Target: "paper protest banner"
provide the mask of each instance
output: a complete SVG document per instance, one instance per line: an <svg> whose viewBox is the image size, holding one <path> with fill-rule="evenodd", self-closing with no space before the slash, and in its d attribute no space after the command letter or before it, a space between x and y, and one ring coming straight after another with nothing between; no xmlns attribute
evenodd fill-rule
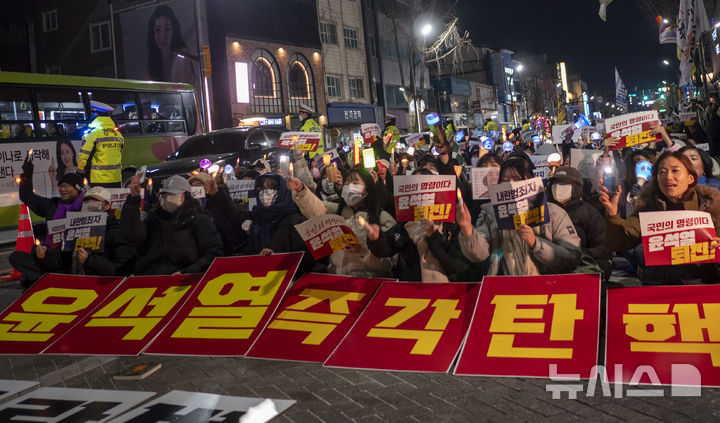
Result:
<svg viewBox="0 0 720 423"><path fill-rule="evenodd" d="M66 212L66 226L63 235L63 240L62 251L74 251L81 248L91 251L102 252L104 249L106 224L107 220L107 213L103 212L96 213L92 212Z"/></svg>
<svg viewBox="0 0 720 423"><path fill-rule="evenodd" d="M650 134L651 129L661 124L656 110L638 112L607 118L605 124L606 133L611 136L619 139L618 143L610 149L614 150L654 141L662 140L661 135L654 136Z"/></svg>
<svg viewBox="0 0 720 423"><path fill-rule="evenodd" d="M39 384L39 382L34 381L12 380L4 379L0 379L0 403L4 402L8 398L27 390Z"/></svg>
<svg viewBox="0 0 720 423"><path fill-rule="evenodd" d="M284 298L276 313L246 355L250 357L312 362L324 362L351 328L381 283L388 279L364 278L324 274L309 273L297 280Z"/></svg>
<svg viewBox="0 0 720 423"><path fill-rule="evenodd" d="M499 167L485 167L483 168L472 168L471 173L471 185L473 198L474 200L483 199L488 199L488 187L497 184L499 179Z"/></svg>
<svg viewBox="0 0 720 423"><path fill-rule="evenodd" d="M46 274L25 293L0 315L0 354L37 354L41 352L80 321L86 314L91 312L102 300L120 284L122 277L105 277L70 275Z"/></svg>
<svg viewBox="0 0 720 423"><path fill-rule="evenodd" d="M697 120L697 113L693 112L683 112L679 113L679 118L680 122L686 126L690 126L694 125Z"/></svg>
<svg viewBox="0 0 720 423"><path fill-rule="evenodd" d="M106 188L110 193L110 203L111 209L114 213L116 218L120 219L122 209L127 199L130 195L130 188ZM144 197L145 189L141 189L140 196L142 200Z"/></svg>
<svg viewBox="0 0 720 423"><path fill-rule="evenodd" d="M138 355L171 320L195 288L202 275L198 274L138 276L128 278L113 292L100 303L97 308L87 315L74 327L43 353L50 354Z"/></svg>
<svg viewBox="0 0 720 423"><path fill-rule="evenodd" d="M549 178L550 171L547 159L549 155L531 155L529 156L533 163L535 167L534 171L534 176L539 177L545 181Z"/></svg>
<svg viewBox="0 0 720 423"><path fill-rule="evenodd" d="M57 195L57 187L53 184L50 176L49 169L53 164L56 168L59 162L56 154L57 148L57 141L49 142L15 143L0 143L0 207L19 205L18 188L15 178L23 173L22 168L23 162L32 148L32 162L34 166L33 178L33 188L36 195L49 198ZM0 125L0 132L8 125ZM21 123L18 127L24 127ZM57 179L56 173L53 177ZM7 141L6 137L3 141Z"/></svg>
<svg viewBox="0 0 720 423"><path fill-rule="evenodd" d="M572 124L563 124L561 125L554 125L552 128L552 134L553 144L562 144L564 139L563 134ZM572 137L573 142L577 143L580 137L580 131L574 131Z"/></svg>
<svg viewBox="0 0 720 423"><path fill-rule="evenodd" d="M416 175L414 176L396 176L393 180L393 184L397 221L418 221L424 218L439 222L455 222L456 175Z"/></svg>
<svg viewBox="0 0 720 423"><path fill-rule="evenodd" d="M251 191L255 189L255 181L251 179L252 180L230 180L226 181L226 185L228 189L230 197L234 200L239 200L248 199Z"/></svg>
<svg viewBox="0 0 720 423"><path fill-rule="evenodd" d="M191 189L191 195L193 199L200 200L206 198L206 194L203 186L192 186Z"/></svg>
<svg viewBox="0 0 720 423"><path fill-rule="evenodd" d="M546 195L541 178L536 177L528 180L496 184L488 188L491 202L499 229L519 229L520 225L525 224L532 226L538 226L549 222L549 213L547 209Z"/></svg>
<svg viewBox="0 0 720 423"><path fill-rule="evenodd" d="M717 324L720 301L720 285L684 285L611 289L607 291L607 321L605 363L609 382L636 383L647 383L648 379L654 384L690 386L720 386L720 335ZM649 389L638 392L650 393Z"/></svg>
<svg viewBox="0 0 720 423"><path fill-rule="evenodd" d="M603 152L598 150L584 149L570 149L570 166L576 168L582 175L586 179L591 179L596 177L596 163L598 158L602 156Z"/></svg>
<svg viewBox="0 0 720 423"><path fill-rule="evenodd" d="M411 147L418 148L426 144L426 140L423 134L421 133L413 133L405 137L405 142L408 148Z"/></svg>
<svg viewBox="0 0 720 423"><path fill-rule="evenodd" d="M45 221L48 229L48 236L50 243L50 248L58 248L62 246L63 241L63 237L67 224L67 219L60 219Z"/></svg>
<svg viewBox="0 0 720 423"><path fill-rule="evenodd" d="M342 216L335 214L325 214L311 219L294 226L305 243L311 254L316 260L327 256L359 243L358 238Z"/></svg>
<svg viewBox="0 0 720 423"><path fill-rule="evenodd" d="M677 265L716 262L720 262L720 255L716 254L716 249L710 248L711 240L716 234L713 221L709 213L698 211L660 211L656 212L643 212L639 214L645 262L646 266Z"/></svg>
<svg viewBox="0 0 720 423"><path fill-rule="evenodd" d="M458 375L481 375L535 377L550 377L550 365L556 364L558 373L578 375L582 378L588 378L597 362L599 335L600 303L600 278L598 274L570 274L566 275L531 276L505 276L485 277L469 331L454 373Z"/></svg>
<svg viewBox="0 0 720 423"><path fill-rule="evenodd" d="M215 259L189 298L172 320L160 333L144 352L148 354L178 355L233 356L244 355L265 326L284 294L297 269L303 253L280 253L266 256L221 257Z"/></svg>
<svg viewBox="0 0 720 423"><path fill-rule="evenodd" d="M710 143L703 143L701 144L696 144L695 147L699 149L704 151L709 152L710 149L709 144Z"/></svg>
<svg viewBox="0 0 720 423"><path fill-rule="evenodd" d="M321 139L322 133L318 132L283 132L278 142L277 148L292 149L296 147L305 152L313 152L317 150Z"/></svg>
<svg viewBox="0 0 720 423"><path fill-rule="evenodd" d="M476 283L429 283L385 282L380 288L351 330L326 362L324 366L410 371L447 372L455 358L469 326L478 296L480 285Z"/></svg>
<svg viewBox="0 0 720 423"><path fill-rule="evenodd" d="M361 132L363 139L366 144L370 144L374 141L374 137L380 137L380 128L378 124L372 123L365 123L361 125Z"/></svg>

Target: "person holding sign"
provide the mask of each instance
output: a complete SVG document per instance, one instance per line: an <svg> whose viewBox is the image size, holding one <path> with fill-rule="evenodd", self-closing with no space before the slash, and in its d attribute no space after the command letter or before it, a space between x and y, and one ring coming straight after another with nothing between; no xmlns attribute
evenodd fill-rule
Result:
<svg viewBox="0 0 720 423"><path fill-rule="evenodd" d="M387 258L380 258L374 255L368 250L366 225L360 224L358 217L365 219L366 223L379 225L379 229L385 231L395 225L395 220L385 211L379 208L375 184L372 177L367 171L360 169L353 169L345 175L339 203L323 202L317 196L310 192L300 180L294 177L288 178L287 183L288 188L294 191L293 196L297 205L304 216L309 219L329 213L338 214L344 218L348 225L358 237L359 245L335 252L330 257L329 273L362 277L390 277L396 260L395 257Z"/></svg>
<svg viewBox="0 0 720 423"><path fill-rule="evenodd" d="M137 275L148 275L198 273L205 271L216 257L222 256L223 246L221 239L210 216L201 210L199 202L190 197L192 190L189 183L183 176L175 175L165 179L159 192L160 200L158 205L149 211L146 219L142 220L140 216L140 175L132 177L128 187L131 193L123 207L121 217L121 227L128 240L138 244L138 259L133 273Z"/></svg>
<svg viewBox="0 0 720 423"><path fill-rule="evenodd" d="M456 221L461 230L460 245L463 253L471 262L478 263L490 259L488 275L529 275L571 273L581 262L580 240L567 213L558 204L548 203L549 222L532 227L526 224L519 225L519 229L499 229L496 215L490 202L484 205L475 225L473 228L470 212L465 204L459 201L456 210ZM502 165L500 171L500 182L516 182L534 178L532 162L520 156L509 156Z"/></svg>
<svg viewBox="0 0 720 423"><path fill-rule="evenodd" d="M622 192L622 186L617 186L617 194L609 194L607 186L600 187L600 200L606 211L605 221L606 225L606 244L612 251L627 251L639 245L642 241L639 213L650 211L694 210L710 212L716 233L720 230L720 192L705 185L698 185L694 167L688 158L680 152L665 152L660 156L652 170L651 178L636 200L636 208L633 214L624 219L618 215L618 200ZM645 285L678 284L694 279L700 279L707 283L717 283L720 279L720 268L714 263L642 267L643 271L638 276ZM720 244L720 237L714 236L712 240L711 248L717 248Z"/></svg>

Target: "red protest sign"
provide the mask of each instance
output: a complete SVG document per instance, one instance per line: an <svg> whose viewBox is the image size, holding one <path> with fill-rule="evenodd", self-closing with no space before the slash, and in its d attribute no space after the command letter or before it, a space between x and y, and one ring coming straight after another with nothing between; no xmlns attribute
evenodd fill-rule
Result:
<svg viewBox="0 0 720 423"><path fill-rule="evenodd" d="M549 377L549 365L556 364L558 373L579 375L583 378L588 378L597 361L599 330L600 279L598 274L562 275L510 277L485 277L470 329L454 373L460 375L514 376L527 377Z"/></svg>
<svg viewBox="0 0 720 423"><path fill-rule="evenodd" d="M309 152L313 152L317 150L321 139L322 134L319 132L283 132L278 142L277 147L287 149L292 149L296 147L303 151Z"/></svg>
<svg viewBox="0 0 720 423"><path fill-rule="evenodd" d="M697 113L693 112L683 112L679 113L679 120L686 126L693 126L697 120Z"/></svg>
<svg viewBox="0 0 720 423"><path fill-rule="evenodd" d="M30 290L17 300L0 315L0 354L39 354L74 326L120 284L122 277L107 277L48 274L40 279Z"/></svg>
<svg viewBox="0 0 720 423"><path fill-rule="evenodd" d="M694 386L720 386L720 326L716 323L720 317L720 285L688 285L627 288L608 290L607 304L606 365L609 380L616 382L649 383Z"/></svg>
<svg viewBox="0 0 720 423"><path fill-rule="evenodd" d="M361 131L363 139L365 144L370 144L374 141L374 137L380 137L380 128L378 124L372 123L366 123L361 125Z"/></svg>
<svg viewBox="0 0 720 423"><path fill-rule="evenodd" d="M407 371L447 372L456 356L471 319L471 313L478 296L479 284L455 283L384 283L351 330L326 362L324 366Z"/></svg>
<svg viewBox="0 0 720 423"><path fill-rule="evenodd" d="M311 219L295 226L296 230L300 235L314 259L319 259L354 245L359 244L358 238L342 216L333 214L325 214Z"/></svg>
<svg viewBox="0 0 720 423"><path fill-rule="evenodd" d="M414 175L412 176L396 176L393 180L393 184L397 221L418 221L425 218L438 222L455 222L456 180L456 175Z"/></svg>
<svg viewBox="0 0 720 423"><path fill-rule="evenodd" d="M661 125L657 111L644 111L626 114L605 119L605 129L607 134L618 139L618 143L609 149L614 150L649 142L658 141L662 140L661 135L654 136L650 134L650 130L654 127Z"/></svg>
<svg viewBox="0 0 720 423"><path fill-rule="evenodd" d="M361 278L324 274L306 274L293 285L267 326L245 356L250 357L311 362L324 362L332 352L358 318L377 289L387 279Z"/></svg>
<svg viewBox="0 0 720 423"><path fill-rule="evenodd" d="M149 354L226 356L239 356L244 354L262 330L283 296L302 258L302 253L289 253L264 256L249 256L216 258L190 297L173 319L144 352Z"/></svg>
<svg viewBox="0 0 720 423"><path fill-rule="evenodd" d="M678 265L713 262L720 262L720 256L716 254L716 249L710 248L711 241L716 235L713 222L709 213L698 211L660 211L656 212L643 212L639 214L645 263L647 266L670 265Z"/></svg>
<svg viewBox="0 0 720 423"><path fill-rule="evenodd" d="M200 273L187 275L141 276L128 278L111 294L104 299L101 304L88 314L74 327L44 352L51 354L89 354L138 355L170 321L191 293L202 276Z"/></svg>

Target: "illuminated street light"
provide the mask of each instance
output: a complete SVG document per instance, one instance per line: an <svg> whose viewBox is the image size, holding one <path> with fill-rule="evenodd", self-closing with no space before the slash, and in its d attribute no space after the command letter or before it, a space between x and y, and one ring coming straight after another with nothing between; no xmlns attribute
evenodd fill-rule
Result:
<svg viewBox="0 0 720 423"><path fill-rule="evenodd" d="M523 66L522 64L518 64L517 68L516 66L516 71L521 72L523 70Z"/></svg>
<svg viewBox="0 0 720 423"><path fill-rule="evenodd" d="M667 82L663 80L663 82L662 80L663 85L667 85Z"/></svg>
<svg viewBox="0 0 720 423"><path fill-rule="evenodd" d="M563 85L560 83L559 83L555 86L559 88Z"/></svg>
<svg viewBox="0 0 720 423"><path fill-rule="evenodd" d="M664 59L662 63L666 65L670 65L670 62L666 59Z"/></svg>
<svg viewBox="0 0 720 423"><path fill-rule="evenodd" d="M610 105L609 102L606 102L605 106L609 106Z"/></svg>
<svg viewBox="0 0 720 423"><path fill-rule="evenodd" d="M423 36L427 36L432 30L432 26L430 24L426 24L422 27L421 32Z"/></svg>

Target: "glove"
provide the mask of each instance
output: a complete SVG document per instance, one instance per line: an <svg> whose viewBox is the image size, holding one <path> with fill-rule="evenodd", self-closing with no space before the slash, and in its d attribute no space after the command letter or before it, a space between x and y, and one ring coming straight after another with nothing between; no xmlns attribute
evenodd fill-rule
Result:
<svg viewBox="0 0 720 423"><path fill-rule="evenodd" d="M33 163L28 159L30 158L26 158L22 166L23 174L26 178L32 178L32 176L34 171L34 167Z"/></svg>

